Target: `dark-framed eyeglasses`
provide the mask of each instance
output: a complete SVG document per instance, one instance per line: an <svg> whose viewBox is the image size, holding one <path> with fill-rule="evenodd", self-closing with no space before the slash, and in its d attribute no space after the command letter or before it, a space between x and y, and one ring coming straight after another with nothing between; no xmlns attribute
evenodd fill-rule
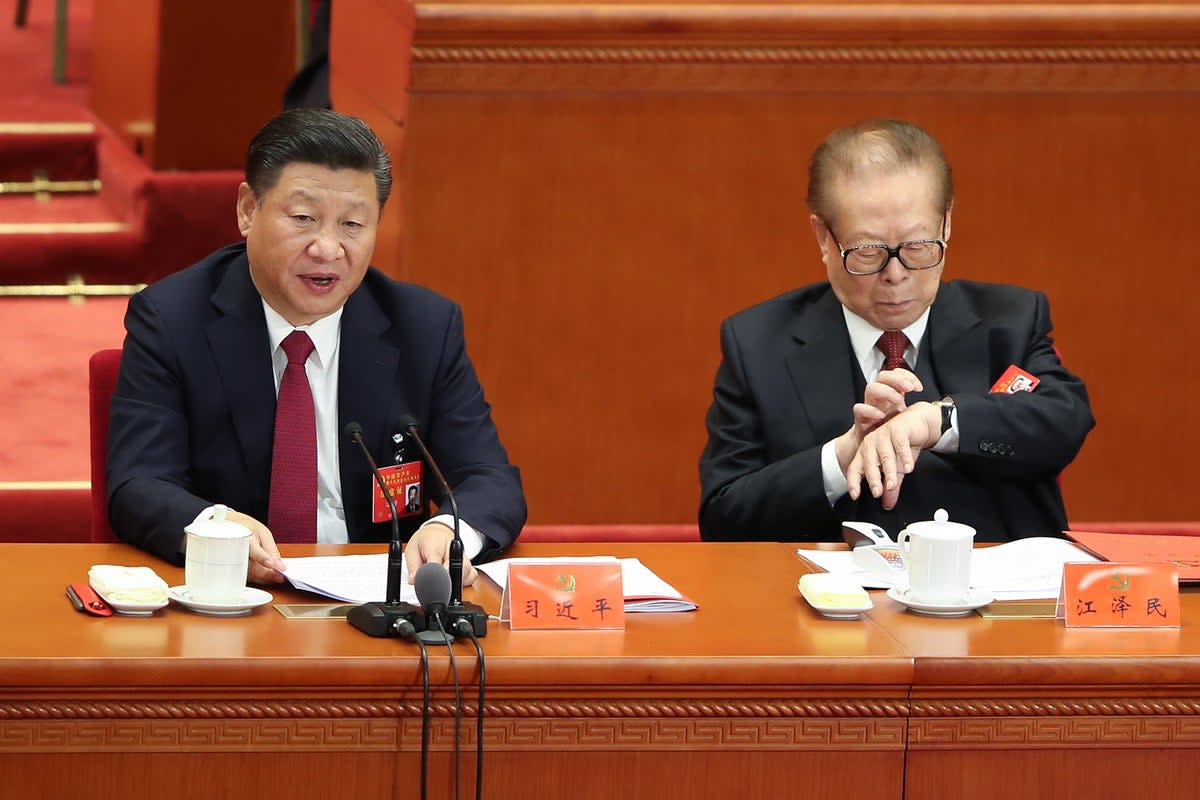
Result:
<svg viewBox="0 0 1200 800"><path fill-rule="evenodd" d="M902 266L909 270L918 271L935 267L943 261L947 242L942 238L918 240L902 242L895 247L880 243L858 245L847 248L843 247L830 227L825 225L840 252L845 270L851 275L866 276L883 271L892 258L898 259ZM943 217L942 236L945 231L945 217Z"/></svg>

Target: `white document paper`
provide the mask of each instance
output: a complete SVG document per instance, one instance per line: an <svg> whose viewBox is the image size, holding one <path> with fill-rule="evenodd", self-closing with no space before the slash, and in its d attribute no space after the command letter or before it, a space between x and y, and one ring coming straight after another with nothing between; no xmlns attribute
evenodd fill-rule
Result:
<svg viewBox="0 0 1200 800"><path fill-rule="evenodd" d="M359 604L386 601L388 553L359 555L321 556L282 559L287 568L284 574L296 588L317 593L335 599ZM400 601L416 604L417 600L414 587L408 583L408 572L406 562L402 569Z"/></svg>
<svg viewBox="0 0 1200 800"><path fill-rule="evenodd" d="M1051 537L1030 537L991 547L973 549L971 563L971 587L992 593L997 600L1042 599L1057 599L1060 589L1063 564L1080 562L1095 563L1100 559L1069 541ZM899 571L896 579L890 582L861 569L853 563L851 551L823 551L799 549L797 554L828 572L849 575L865 588L907 588L907 576Z"/></svg>
<svg viewBox="0 0 1200 800"><path fill-rule="evenodd" d="M499 585L502 591L507 587L508 567L512 563L539 564L568 562L609 561L617 560L621 564L625 612L671 612L696 610L698 606L643 564L636 558L615 559L612 555L589 557L524 558L504 559L477 566L478 569Z"/></svg>

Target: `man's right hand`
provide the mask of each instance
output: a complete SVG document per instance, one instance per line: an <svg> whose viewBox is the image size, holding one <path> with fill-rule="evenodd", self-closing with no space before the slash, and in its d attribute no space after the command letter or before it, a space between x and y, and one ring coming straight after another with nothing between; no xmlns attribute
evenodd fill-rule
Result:
<svg viewBox="0 0 1200 800"><path fill-rule="evenodd" d="M279 584L285 581L283 573L286 568L282 560L272 534L265 524L244 513L231 510L227 512L226 519L239 523L251 531L252 535L250 542L247 579L249 583L266 584Z"/></svg>
<svg viewBox="0 0 1200 800"><path fill-rule="evenodd" d="M885 422L906 409L905 395L914 391L921 391L923 386L915 374L906 369L883 370L866 388L863 402L855 404L853 408L854 421L850 429L835 440L835 451L840 469L844 476L864 437Z"/></svg>

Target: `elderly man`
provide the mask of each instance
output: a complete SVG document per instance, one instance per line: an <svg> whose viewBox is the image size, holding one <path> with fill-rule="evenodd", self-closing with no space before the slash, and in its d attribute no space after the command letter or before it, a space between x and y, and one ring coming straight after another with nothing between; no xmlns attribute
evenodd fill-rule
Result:
<svg viewBox="0 0 1200 800"><path fill-rule="evenodd" d="M1068 521L1056 477L1075 456L1094 423L1083 382L1064 368L1052 344L1048 302L1043 294L1015 287L966 281L941 282L951 231L953 192L950 168L937 142L920 127L900 121L878 119L835 131L811 156L809 181L810 219L828 279L740 311L721 325L722 357L707 418L708 441L701 457L700 531L705 539L837 539L842 520L872 521L892 533L945 507L953 520L973 526L983 541L1060 534Z"/></svg>
<svg viewBox="0 0 1200 800"><path fill-rule="evenodd" d="M361 426L363 443L399 486L424 479L427 496L440 505L446 498L406 439L407 419L415 419L458 499L466 559L486 559L511 544L524 523L526 508L518 470L509 464L466 349L459 306L429 290L393 280L369 266L381 213L391 187L390 159L376 136L362 121L326 110L306 109L285 112L269 121L252 140L235 208L244 243L233 244L135 294L129 305L119 381L112 399L107 474L111 526L124 539L177 564L183 562L184 527L213 504L226 504L253 533L249 579L262 583L284 580L276 542L387 542L392 528L366 461L355 442L343 433L352 422ZM447 562L452 518L405 506L399 516L410 574L427 561ZM463 582L472 582L475 569L466 563Z"/></svg>

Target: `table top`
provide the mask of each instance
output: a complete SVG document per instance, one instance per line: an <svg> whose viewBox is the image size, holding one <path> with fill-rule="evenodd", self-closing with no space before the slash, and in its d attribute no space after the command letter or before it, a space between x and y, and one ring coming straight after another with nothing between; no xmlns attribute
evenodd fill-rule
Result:
<svg viewBox="0 0 1200 800"><path fill-rule="evenodd" d="M915 615L877 591L871 594L876 607L857 620L828 620L811 610L795 589L799 575L815 569L797 556L795 545L775 543L546 543L515 546L512 556L585 555L635 556L700 606L698 612L628 614L625 631L513 631L493 620L483 640L490 689L543 686L552 673L554 685L592 692L696 691L708 694L758 692L778 697L794 692L844 694L863 691L901 698L917 686L952 688L1044 685L1104 687L1139 686L1150 692L1200 684L1200 594L1184 590L1182 628L1159 630L1066 629L1060 621L1044 619L936 618ZM243 617L204 617L173 603L149 617L93 617L75 611L64 594L66 584L85 580L91 564L150 565L172 586L183 583L183 571L123 544L1 544L0 549L0 600L10 613L5 635L0 641L0 684L6 691L168 687L369 687L410 686L420 672L415 648L403 641L368 637L340 619L287 619L268 604ZM284 556L382 552L383 545L284 545ZM483 577L463 595L496 614L501 593ZM332 602L288 587L270 587L275 603ZM432 651L434 681L449 674L445 651ZM470 647L456 646L459 661L474 664Z"/></svg>

